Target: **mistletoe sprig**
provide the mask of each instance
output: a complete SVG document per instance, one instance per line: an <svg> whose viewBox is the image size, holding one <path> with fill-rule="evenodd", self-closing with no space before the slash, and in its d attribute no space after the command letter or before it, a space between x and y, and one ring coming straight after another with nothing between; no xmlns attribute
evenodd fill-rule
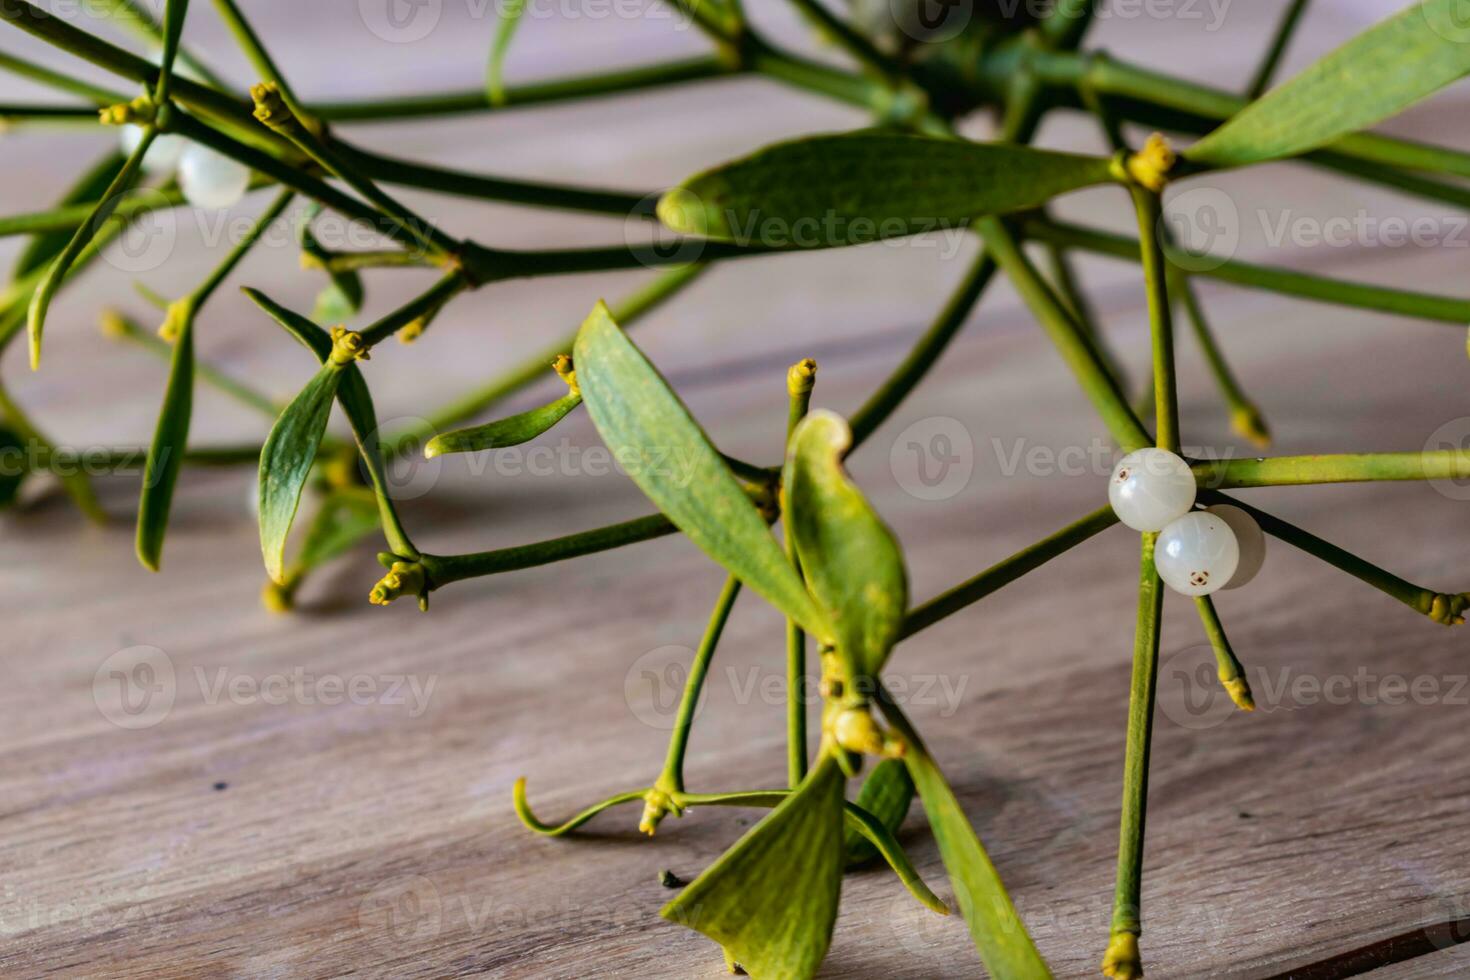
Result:
<svg viewBox="0 0 1470 980"><path fill-rule="evenodd" d="M950 910L919 877L894 835L918 794L981 961L995 977L1049 977L1048 969L932 754L880 679L894 646L1120 522L1140 533L1141 555L1114 911L1102 971L1115 978L1141 977L1141 868L1163 584L1194 596L1227 693L1245 711L1254 701L1210 594L1247 583L1262 561L1262 532L1325 560L1443 625L1462 624L1470 594L1426 590L1221 491L1248 487L1470 477L1470 453L1459 450L1195 461L1180 455L1173 311L1183 305L1238 434L1264 444L1270 430L1230 367L1192 287L1197 275L1278 294L1464 326L1470 299L1367 285L1233 260L1204 262L1175 246L1163 220L1165 187L1206 173L1290 159L1458 208L1470 207L1470 153L1365 132L1470 72L1470 43L1449 0L1424 0L1370 29L1275 89L1269 85L1307 5L1292 0L1244 96L1207 88L1082 48L1094 3L1064 0L1044 18L979 13L952 39L918 41L907 18L842 17L812 0L791 1L851 61L853 71L815 63L772 43L746 19L737 0L670 0L713 44L711 56L517 87L504 81L505 60L525 4L507 4L489 45L484 90L348 103L303 100L233 0L213 1L259 78L246 95L183 46L187 0L168 0L160 24L135 0L94 4L159 52L141 58L25 0L3 0L0 20L143 87L132 96L0 52L0 67L60 91L75 102L0 106L7 125L122 125L124 146L87 169L54 209L0 219L0 234L32 236L0 298L0 352L24 330L37 368L52 300L131 224L162 208L227 206L254 189L276 195L258 222L194 291L172 301L139 288L163 313L157 337L120 313L104 311L105 332L170 362L151 445L108 451L108 466L145 465L137 519L137 557L149 570L161 565L174 487L184 466L256 463L266 605L286 611L309 572L377 533L386 545L372 603L417 599L455 583L682 533L728 572L687 680L664 765L653 781L598 803L560 825L538 819L519 780L513 805L530 829L559 838L611 807L640 803L643 832L699 806L763 807L772 811L662 910L664 916L713 938L731 967L768 979L814 976L829 946L846 869L883 858L918 902L941 915ZM1123 452L1106 505L931 600L910 608L902 546L847 475L843 461L888 420L943 353L999 271L1016 287ZM805 360L790 368L785 461L761 465L722 454L624 330L718 263L745 255L855 244L958 227L978 237L981 250L928 330L850 420L811 405L817 366ZM695 176L660 197L656 217L686 238L677 249L632 245L528 251L463 238L408 208L385 187L647 219L646 193L511 179L374 153L341 136L339 124L486 112L752 74L870 110L879 128L789 140ZM632 521L487 553L442 556L418 549L394 506L388 465L411 453L491 452L535 439L582 406L618 458L644 462L676 452L691 468L628 467L656 511ZM367 380L383 340L416 341L457 297L508 279L660 266L658 276L615 308L598 303L580 329L402 431L380 432ZM747 587L786 615L788 786L691 793L683 763L701 689L737 596ZM208 328L208 301L295 199L302 264L327 279L310 317L284 307L256 288L246 294L311 354L315 373L295 397L284 403L196 357L194 332ZM1151 324L1151 371L1140 413L1069 263L1081 251L1140 262ZM0 474L0 502L12 502L31 471L53 472L88 517L105 518L74 452L55 446L2 386L0 448L28 448L27 466ZM262 446L191 446L193 391L202 381L272 420ZM1065 193L1102 185L1124 190L1138 221L1138 239L1054 220L1048 206ZM1028 146L1051 110L1088 112L1111 141L1111 156L1069 154ZM404 266L439 270L435 284L406 304L368 318L365 273ZM510 395L544 378L549 363L566 393L525 413L464 427ZM378 231L383 248L342 252L324 246L316 222L325 210ZM823 702L814 752L800 697L810 639L815 642ZM957 138L953 123L978 109L997 112L1001 139L984 143ZM1178 152L1159 134L1134 150L1123 124L1143 124L1193 141ZM293 557L287 548L301 503L319 500ZM327 432L334 405L348 418L351 440ZM851 802L845 792L868 758L877 760ZM1039 269L1026 244L1045 250L1050 274Z"/></svg>

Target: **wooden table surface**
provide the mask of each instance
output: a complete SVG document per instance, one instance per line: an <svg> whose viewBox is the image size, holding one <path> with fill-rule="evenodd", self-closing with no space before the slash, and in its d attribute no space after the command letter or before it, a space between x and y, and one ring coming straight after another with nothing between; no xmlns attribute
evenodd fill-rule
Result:
<svg viewBox="0 0 1470 980"><path fill-rule="evenodd" d="M295 616L266 614L246 470L184 472L161 574L141 572L131 554L136 478L101 481L111 525L89 527L53 492L1 518L0 864L0 975L275 976L718 977L721 957L707 939L658 919L663 868L692 879L759 814L697 811L642 839L634 807L605 814L574 839L544 840L522 829L509 805L513 780L527 775L533 805L548 820L654 779L663 756L677 671L695 645L723 574L682 538L442 590L430 614L364 602L377 570L367 547L309 581ZM1209 654L1189 603L1167 599L1146 858L1143 952L1152 977L1344 976L1383 953L1385 940L1427 927L1434 952L1381 969L1390 978L1466 975L1470 828L1466 632L1445 629L1305 554L1275 543L1259 580L1218 603L1262 709L1232 714L1200 672ZM1111 899L1136 581L1136 538L1117 528L900 647L890 669L1058 976L1093 976L1104 945ZM1103 429L1009 287L997 283L931 378L852 461L852 470L905 543L916 598L933 594L1098 506L1111 460ZM821 362L815 404L850 413L939 308L973 246L952 241L746 261L718 268L638 330L641 341L723 446L745 457L773 459L782 440L785 366L808 354ZM1462 330L1208 285L1202 291L1225 348L1279 436L1273 453L1421 448L1437 430L1470 433L1470 376ZM375 147L503 173L647 189L782 135L860 124L854 113L761 81L738 81L535 112L345 130ZM1240 209L1241 255L1327 274L1464 294L1467 240L1458 215L1288 165L1228 177L1213 185ZM57 304L40 375L9 359L5 380L57 439L79 447L147 442L164 380L158 360L98 339L94 314L106 302L143 314L129 281L181 293L214 262L218 226L182 213L167 262L139 270L104 263ZM545 438L554 472L499 472L457 457L404 476L405 517L421 545L440 554L527 542L646 512L632 483L588 464L597 436L581 412ZM598 296L616 297L647 276L631 273L507 284L456 303L419 345L385 348L365 369L384 421L416 416L574 326ZM317 0L293 27L284 3L258 15L284 66L309 98L475 85L491 28L481 5L438 4L443 20L417 44L377 37L350 0ZM1470 587L1463 488L1391 485L1254 491L1250 499L1417 582L1450 592ZM689 755L691 789L778 786L784 777L781 624L769 606L741 598L715 663ZM928 914L882 869L850 876L825 977L937 978L981 975L962 920ZM1108 18L1099 37L1113 52L1221 84L1240 84L1281 4L1251 3L1220 22ZM662 21L565 15L528 21L510 65L513 78L550 76L698 50L699 39ZM200 323L200 355L285 396L306 380L312 366L230 289ZM619 240L618 222L403 195L455 231L525 248ZM44 206L98 146L98 134L21 131L6 138L0 204L6 213ZM1391 247L1362 234L1344 245L1272 245L1270 229L1355 214L1427 220L1443 234L1437 247ZM1144 298L1135 265L1084 261L1112 338L1137 376L1147 356ZM1192 339L1180 339L1185 443L1240 454ZM283 243L257 251L234 278L300 309L319 285ZM1290 62L1297 66L1398 4L1365 2L1314 11ZM266 423L201 390L195 443L259 440ZM1466 144L1461 89L1393 124L1395 130ZM917 479L913 446L949 433L962 470L937 501ZM948 895L937 853L916 807L902 837L921 873ZM243 82L245 70L202 4L188 35ZM1128 228L1123 200L1102 192L1064 202L1066 215ZM422 285L416 272L372 276L371 311L384 311ZM1075 118L1045 128L1051 145L1096 147L1090 127ZM793 20L771 4L755 13L785 37ZM7 33L2 48L40 58L42 50ZM529 406L554 389L552 379L510 406Z"/></svg>

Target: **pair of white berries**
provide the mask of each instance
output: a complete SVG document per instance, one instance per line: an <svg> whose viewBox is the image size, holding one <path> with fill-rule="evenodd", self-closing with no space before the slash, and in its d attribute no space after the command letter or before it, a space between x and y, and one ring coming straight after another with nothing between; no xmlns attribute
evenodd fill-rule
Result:
<svg viewBox="0 0 1470 980"><path fill-rule="evenodd" d="M183 137L164 133L155 137L141 163L144 172L155 177L168 177L176 172L180 188L186 200L195 207L213 209L229 208L240 201L248 189L251 173L248 167L204 145L190 142ZM122 127L120 141L123 152L130 155L140 143L143 130L134 124Z"/></svg>
<svg viewBox="0 0 1470 980"><path fill-rule="evenodd" d="M1264 562L1265 544L1261 529L1245 510L1229 505L1217 505L1195 512L1196 484L1191 468L1180 456L1165 449L1147 448L1127 454L1115 467L1109 487L1109 501L1120 521L1134 530L1159 533L1154 556L1158 575L1172 588L1188 596L1206 596L1222 589L1237 589L1252 580Z"/></svg>

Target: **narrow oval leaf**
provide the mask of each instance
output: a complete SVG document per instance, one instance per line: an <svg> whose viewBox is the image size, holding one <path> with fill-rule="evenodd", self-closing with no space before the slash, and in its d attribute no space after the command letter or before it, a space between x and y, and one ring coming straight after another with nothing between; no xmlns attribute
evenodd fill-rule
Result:
<svg viewBox="0 0 1470 980"><path fill-rule="evenodd" d="M279 584L284 584L284 554L286 542L300 501L300 496L314 461L325 430L333 401L344 371L332 365L325 365L286 408L274 425L262 449L259 471L259 524L263 557L268 575Z"/></svg>
<svg viewBox="0 0 1470 980"><path fill-rule="evenodd" d="M991 976L1011 980L1049 980L1053 975L1036 948L984 848L939 767L929 755L920 737L887 692L880 689L880 704L888 720L903 734L909 745L904 760L922 802L962 912L982 962Z"/></svg>
<svg viewBox="0 0 1470 980"><path fill-rule="evenodd" d="M822 248L844 246L959 226L977 216L1034 208L1062 193L1114 180L1109 159L1045 151L1011 144L985 143L872 130L817 136L777 144L695 176L663 196L657 208L661 221L679 233L776 248Z"/></svg>
<svg viewBox="0 0 1470 980"><path fill-rule="evenodd" d="M311 350L319 361L325 361L331 355L332 343L329 334L313 321L277 303L258 290L248 287L242 287L242 292L304 346Z"/></svg>
<svg viewBox="0 0 1470 980"><path fill-rule="evenodd" d="M903 762L896 759L884 759L875 766L865 779L856 802L858 806L872 815L889 834L896 834L908 814L914 794L913 782ZM850 827L846 836L847 868L852 869L864 866L879 857L879 850L867 836Z"/></svg>
<svg viewBox="0 0 1470 980"><path fill-rule="evenodd" d="M593 421L604 441L640 488L685 535L722 566L819 639L831 640L831 629L759 513L683 403L613 319L606 305L600 301L579 330L573 353L579 387Z"/></svg>
<svg viewBox="0 0 1470 980"><path fill-rule="evenodd" d="M79 178L59 202L58 206L76 205L101 199L124 165L125 159L120 153L112 152L105 156ZM74 232L64 230L39 234L32 238L17 260L12 274L13 278L18 279L42 267L63 251Z"/></svg>
<svg viewBox="0 0 1470 980"><path fill-rule="evenodd" d="M389 489L390 481L382 453L375 411L367 384L356 364L350 364L341 370L343 377L336 393L355 436L375 494L385 538L392 551L400 557L417 558L419 554L409 538L396 512Z"/></svg>
<svg viewBox="0 0 1470 980"><path fill-rule="evenodd" d="M450 453L474 452L523 444L550 429L582 402L580 394L570 393L553 402L504 419L477 426L455 430L435 436L425 446L424 453L427 459Z"/></svg>
<svg viewBox="0 0 1470 980"><path fill-rule="evenodd" d="M792 433L784 477L788 515L802 569L810 588L833 624L838 655L858 674L876 677L900 633L907 605L907 582L901 550L895 538L844 472L841 460L853 441L848 423L831 411L819 410L807 415Z"/></svg>
<svg viewBox="0 0 1470 980"><path fill-rule="evenodd" d="M185 454L190 425L195 362L192 335L192 322L186 320L174 345L168 379L158 421L146 461L140 498L135 543L137 557L144 567L158 572L175 487Z"/></svg>
<svg viewBox="0 0 1470 980"><path fill-rule="evenodd" d="M727 958L756 980L803 980L814 976L828 948L838 909L843 867L843 778L834 760L825 756L800 786L662 910L661 916L701 932L722 946Z"/></svg>
<svg viewBox="0 0 1470 980"><path fill-rule="evenodd" d="M1465 0L1429 0L1412 6L1370 28L1254 102L1183 153L1188 160L1217 167L1238 166L1302 154L1391 117L1470 72L1470 36L1464 16Z"/></svg>

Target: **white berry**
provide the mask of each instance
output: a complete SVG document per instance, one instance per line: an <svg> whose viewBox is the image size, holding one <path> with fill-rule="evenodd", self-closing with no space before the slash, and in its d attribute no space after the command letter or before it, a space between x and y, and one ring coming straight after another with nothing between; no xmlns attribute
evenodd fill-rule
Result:
<svg viewBox="0 0 1470 980"><path fill-rule="evenodd" d="M187 144L187 139L176 135L158 134L151 143L141 162L142 171L151 176L162 177L171 175L177 167ZM125 125L120 129L119 143L123 153L130 157L142 140L143 129L135 125Z"/></svg>
<svg viewBox="0 0 1470 980"><path fill-rule="evenodd" d="M228 208L240 201L248 188L251 170L236 161L200 144L190 144L183 152L179 165L178 180L186 200L195 207L215 209Z"/></svg>
<svg viewBox="0 0 1470 980"><path fill-rule="evenodd" d="M1173 521L1159 534L1154 554L1157 571L1165 583L1178 592L1193 597L1209 595L1223 588L1235 573L1239 559L1239 550L1234 533L1223 519L1206 511L1194 511Z"/></svg>
<svg viewBox="0 0 1470 980"><path fill-rule="evenodd" d="M1239 559L1235 572L1223 588L1228 590L1242 587L1252 580L1263 566L1266 546L1264 534L1255 520L1245 510L1232 505L1220 504L1207 508L1207 512L1218 517L1226 523L1234 533L1239 551Z"/></svg>
<svg viewBox="0 0 1470 980"><path fill-rule="evenodd" d="M1109 487L1109 502L1122 523L1135 530L1148 532L1161 530L1172 521L1188 513L1194 504L1196 489L1195 479L1187 463L1179 456L1167 450L1155 448L1144 448L1128 454L1114 468Z"/></svg>

